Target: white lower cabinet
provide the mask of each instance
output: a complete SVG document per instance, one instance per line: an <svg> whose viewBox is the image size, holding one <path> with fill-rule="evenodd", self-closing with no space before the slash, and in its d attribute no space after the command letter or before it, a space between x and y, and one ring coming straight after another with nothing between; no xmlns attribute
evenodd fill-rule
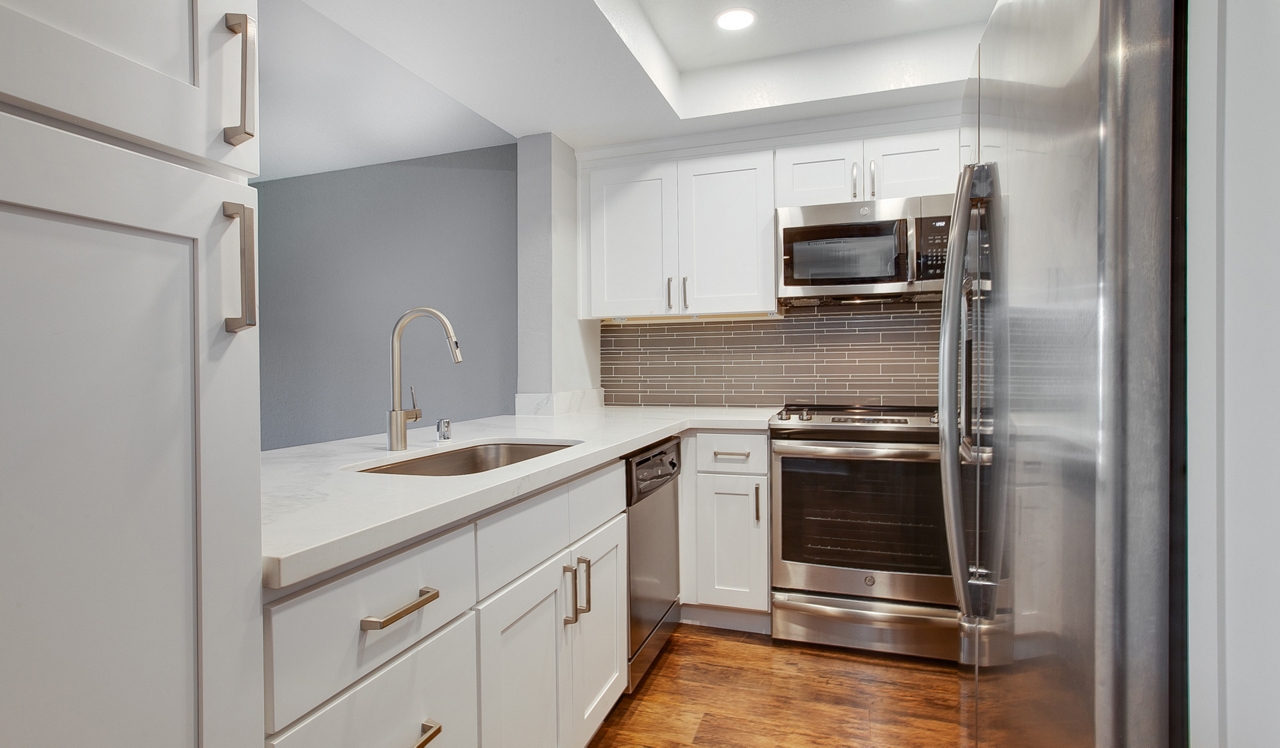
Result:
<svg viewBox="0 0 1280 748"><path fill-rule="evenodd" d="M569 697L568 636L566 618L571 616L571 574L565 570L571 560L568 550L552 558L478 605L481 715L481 737L485 748L557 748L561 745L558 726L559 706Z"/></svg>
<svg viewBox="0 0 1280 748"><path fill-rule="evenodd" d="M476 613L468 612L456 621L402 655L378 672L286 732L266 741L269 748L409 748L419 745L428 732L439 731L429 742L430 748L474 748L478 743L478 707L476 641Z"/></svg>
<svg viewBox="0 0 1280 748"><path fill-rule="evenodd" d="M761 611L769 610L769 527L768 481L765 476L704 474L697 475L696 507L697 537L697 603Z"/></svg>
<svg viewBox="0 0 1280 748"><path fill-rule="evenodd" d="M581 748L588 743L626 687L628 678L627 661L628 632L627 517L620 515L572 548L569 553L580 570L580 589L587 595L579 601L578 622L567 626L572 670L567 735L567 748Z"/></svg>

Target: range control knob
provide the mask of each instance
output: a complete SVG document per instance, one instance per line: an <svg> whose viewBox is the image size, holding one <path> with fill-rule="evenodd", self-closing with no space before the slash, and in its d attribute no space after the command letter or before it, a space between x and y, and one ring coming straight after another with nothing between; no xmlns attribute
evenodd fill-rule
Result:
<svg viewBox="0 0 1280 748"><path fill-rule="evenodd" d="M812 416L809 411L806 409L800 413L799 417L798 417L800 421L812 421Z"/></svg>
<svg viewBox="0 0 1280 748"><path fill-rule="evenodd" d="M786 421L791 419L791 415L790 412L784 410L779 413L777 417L779 421Z"/></svg>

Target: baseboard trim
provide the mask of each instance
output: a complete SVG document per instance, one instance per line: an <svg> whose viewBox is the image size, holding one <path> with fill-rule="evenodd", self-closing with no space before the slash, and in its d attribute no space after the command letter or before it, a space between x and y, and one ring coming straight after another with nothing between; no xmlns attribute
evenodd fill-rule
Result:
<svg viewBox="0 0 1280 748"><path fill-rule="evenodd" d="M712 606L682 604L680 623L770 635L772 630L772 621L771 614L767 612L723 608Z"/></svg>

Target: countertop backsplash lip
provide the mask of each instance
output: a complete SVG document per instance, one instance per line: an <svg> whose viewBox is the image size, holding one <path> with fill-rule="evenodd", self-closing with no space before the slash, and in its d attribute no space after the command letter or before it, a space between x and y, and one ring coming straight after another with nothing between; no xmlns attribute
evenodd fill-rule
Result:
<svg viewBox="0 0 1280 748"><path fill-rule="evenodd" d="M935 302L873 304L846 312L803 314L747 321L656 321L634 324L605 324L601 330L601 379L606 405L680 405L780 407L784 402L851 403L936 407L940 304Z"/></svg>
<svg viewBox="0 0 1280 748"><path fill-rule="evenodd" d="M774 408L660 407L609 407L556 416L498 416L453 424L454 438L444 444L435 441L433 429L409 429L409 449L399 455L403 459L496 439L578 440L582 443L511 466L468 476L432 477L358 473L346 467L389 458L384 434L279 449L262 453L262 512L263 584L273 590L324 579L327 574L484 514L522 496L532 494L568 480L667 437L692 429L765 431Z"/></svg>

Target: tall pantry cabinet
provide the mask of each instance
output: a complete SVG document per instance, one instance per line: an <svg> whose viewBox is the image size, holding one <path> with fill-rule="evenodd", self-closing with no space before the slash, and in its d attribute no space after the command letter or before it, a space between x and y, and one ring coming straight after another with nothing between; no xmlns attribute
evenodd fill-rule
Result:
<svg viewBox="0 0 1280 748"><path fill-rule="evenodd" d="M256 2L165 0L0 0L0 297L0 570L0 746L49 746L87 740L100 745L230 748L261 744L263 732L258 369L254 251L256 192L246 184L258 165L256 130Z"/></svg>

